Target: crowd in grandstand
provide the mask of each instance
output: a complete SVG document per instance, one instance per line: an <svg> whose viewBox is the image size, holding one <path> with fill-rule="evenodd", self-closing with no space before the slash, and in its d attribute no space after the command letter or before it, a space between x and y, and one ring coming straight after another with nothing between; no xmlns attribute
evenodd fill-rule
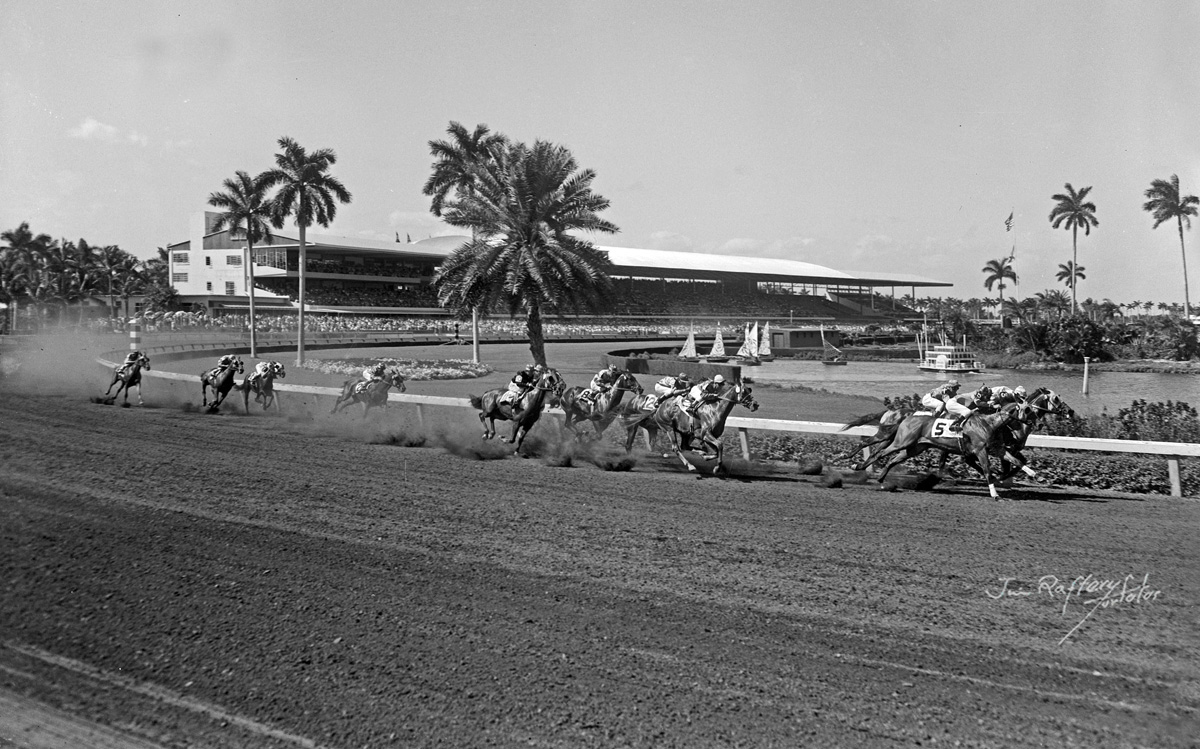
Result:
<svg viewBox="0 0 1200 749"><path fill-rule="evenodd" d="M331 273L344 275L387 276L405 278L430 277L433 273L433 267L429 265L416 265L392 262L376 262L352 263L339 260L311 259L306 260L306 271L312 273ZM293 272L298 270L298 262L278 262L264 258L257 263L262 266L277 267Z"/></svg>

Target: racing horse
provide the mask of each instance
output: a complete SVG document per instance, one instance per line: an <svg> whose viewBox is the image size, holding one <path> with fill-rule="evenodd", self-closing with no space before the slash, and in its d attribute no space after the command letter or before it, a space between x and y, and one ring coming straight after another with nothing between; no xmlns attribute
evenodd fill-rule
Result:
<svg viewBox="0 0 1200 749"><path fill-rule="evenodd" d="M276 378L282 379L286 376L284 366L279 361L269 361L267 370L260 378L253 380L248 376L243 381L239 387L243 395L245 409L248 414L249 393L254 392L256 402L262 402L264 412L274 403L278 413L281 409L272 384Z"/></svg>
<svg viewBox="0 0 1200 749"><path fill-rule="evenodd" d="M702 445L711 448L712 452L703 455L705 460L715 460L714 475L722 471L723 445L721 438L727 418L735 405L741 405L754 412L760 407L752 395L752 388L740 382L725 382L714 396L694 408L696 416L692 417L681 409L681 396L664 399L654 412L634 412L638 398L625 410L623 422L627 431L626 450L630 452L638 427L645 429L648 446L652 444L660 429L669 434L676 454L689 471L697 471L696 467L684 457L684 451L692 449L691 444L694 439Z"/></svg>
<svg viewBox="0 0 1200 749"><path fill-rule="evenodd" d="M117 396L124 392L123 404L127 406L129 389L136 386L139 405L144 405L141 387L142 379L141 370L151 370L150 361L146 354L139 353L138 358L130 364L123 366L116 371L104 397L104 403L110 405L114 403ZM109 392L119 383L118 390L109 397Z"/></svg>
<svg viewBox="0 0 1200 749"><path fill-rule="evenodd" d="M1057 393L1047 388L1041 387L1032 392L1020 407L1017 424L1012 424L1004 435L1004 449L1001 455L1000 476L997 481L1004 481L1022 470L1032 479L1039 480L1037 474L1027 466L1028 462L1022 452L1030 436L1044 417L1051 414L1061 417L1074 418L1075 413Z"/></svg>
<svg viewBox="0 0 1200 749"><path fill-rule="evenodd" d="M351 379L345 381L341 393L338 397L330 413L334 414L343 408L356 403L364 404L363 419L367 418L370 408L379 407L386 410L389 390L394 386L402 393L406 391L405 381L399 369L395 367L391 367L386 370L379 380L373 380L364 384L364 379Z"/></svg>
<svg viewBox="0 0 1200 749"><path fill-rule="evenodd" d="M236 383L235 375L243 372L243 363L240 357L234 357L231 364L223 368L217 367L202 373L200 379L202 387L202 408L207 407L209 413L216 413L230 391L234 388ZM211 386L213 393L213 400L211 405L208 400L208 390Z"/></svg>
<svg viewBox="0 0 1200 749"><path fill-rule="evenodd" d="M565 413L564 428L574 433L577 438L581 439L587 435L578 433L574 425L587 421L591 422L595 430L595 438L599 438L607 428L617 417L624 397L628 391L641 396L644 391L631 372L621 370L609 391L597 395L592 403L579 399L585 388L577 386L566 389L559 398L559 404Z"/></svg>
<svg viewBox="0 0 1200 749"><path fill-rule="evenodd" d="M931 448L941 449L944 453L960 455L970 465L982 474L993 499L1000 499L990 467L989 453L1004 450L1004 433L1009 426L1020 421L1020 404L1007 404L994 414L974 413L961 423L961 431L946 430L947 419L920 412L911 414L901 422L890 444L867 459L859 469L878 462L884 466L877 480L883 482L891 468Z"/></svg>
<svg viewBox="0 0 1200 749"><path fill-rule="evenodd" d="M566 384L555 369L546 369L540 376L537 381L517 402L518 409L500 400L507 389L491 389L479 396L470 395L471 407L481 410L478 417L484 428L482 438L486 440L496 436L495 419L514 421L510 437L500 437L501 441L514 444L514 454L520 454L520 449L527 434L537 421L551 396L561 396Z"/></svg>

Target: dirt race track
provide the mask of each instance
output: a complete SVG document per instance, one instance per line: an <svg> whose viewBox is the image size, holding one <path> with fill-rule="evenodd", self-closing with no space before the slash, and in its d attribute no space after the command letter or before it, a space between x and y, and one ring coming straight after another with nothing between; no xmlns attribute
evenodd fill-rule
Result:
<svg viewBox="0 0 1200 749"><path fill-rule="evenodd" d="M1200 742L1200 501L1025 487L998 504L979 485L932 492L882 492L870 485L828 489L788 467L735 463L733 477L697 479L672 462L641 454L632 466L606 448L589 455L535 439L530 459L510 458L503 446L483 443L470 413L418 427L401 408L364 422L323 416L329 401L290 402L283 416L204 415L189 405L196 394L162 382L147 388L145 409L95 406L84 389L17 378L0 384L0 746L275 747L482 746L601 747L805 746L1186 747Z"/></svg>

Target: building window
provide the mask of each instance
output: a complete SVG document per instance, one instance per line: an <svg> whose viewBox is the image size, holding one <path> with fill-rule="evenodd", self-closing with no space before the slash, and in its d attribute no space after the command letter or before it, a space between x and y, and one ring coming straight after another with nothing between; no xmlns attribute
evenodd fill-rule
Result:
<svg viewBox="0 0 1200 749"><path fill-rule="evenodd" d="M210 266L212 265L211 258L210 256L205 256L205 264L206 266Z"/></svg>
<svg viewBox="0 0 1200 749"><path fill-rule="evenodd" d="M211 281L210 282L206 282L206 290L211 293L213 289L213 285Z"/></svg>
<svg viewBox="0 0 1200 749"><path fill-rule="evenodd" d="M189 256L187 252L178 252L173 254L173 259L175 263L180 264L189 264Z"/></svg>
<svg viewBox="0 0 1200 749"><path fill-rule="evenodd" d="M188 273L172 273L172 283L188 283Z"/></svg>
<svg viewBox="0 0 1200 749"><path fill-rule="evenodd" d="M227 265L234 266L241 266L243 259L241 255L227 255L226 258Z"/></svg>
<svg viewBox="0 0 1200 749"><path fill-rule="evenodd" d="M235 282L225 282L225 294L230 296L235 295Z"/></svg>

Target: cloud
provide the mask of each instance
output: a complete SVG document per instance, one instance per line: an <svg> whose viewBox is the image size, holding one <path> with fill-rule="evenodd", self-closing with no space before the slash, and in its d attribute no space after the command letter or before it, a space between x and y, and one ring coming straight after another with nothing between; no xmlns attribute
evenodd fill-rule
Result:
<svg viewBox="0 0 1200 749"><path fill-rule="evenodd" d="M143 146L148 145L148 138L136 131L125 133L113 126L101 122L89 116L78 126L69 130L68 135L74 138L113 144L126 143Z"/></svg>
<svg viewBox="0 0 1200 749"><path fill-rule="evenodd" d="M651 233L650 238L651 249L669 251L682 251L689 252L698 250L694 241L690 238L684 235L667 231L659 231Z"/></svg>

